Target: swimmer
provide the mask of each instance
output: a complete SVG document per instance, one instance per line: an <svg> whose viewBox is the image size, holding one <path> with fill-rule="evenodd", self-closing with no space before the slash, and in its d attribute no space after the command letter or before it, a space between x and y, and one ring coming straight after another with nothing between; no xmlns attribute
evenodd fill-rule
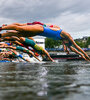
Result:
<svg viewBox="0 0 90 100"><path fill-rule="evenodd" d="M70 41L63 40L64 52L65 50L68 55L69 53L69 49L77 54L79 54L83 59L87 60L85 56L80 52L76 49L75 49Z"/></svg>
<svg viewBox="0 0 90 100"><path fill-rule="evenodd" d="M34 49L36 53L40 54L42 57L43 58L48 57L48 59L54 62L54 61L50 56L48 52L42 47L36 44L34 39L31 37L26 38L22 37L18 38L18 37L13 36L11 37L10 38L11 39L16 39L17 40L17 44L18 44L27 48L28 50L29 48L29 46L33 48ZM19 41L19 42L18 43L18 41ZM9 39L9 38L8 38L8 39Z"/></svg>
<svg viewBox="0 0 90 100"><path fill-rule="evenodd" d="M29 56L33 56L34 57L39 61L40 61L38 57L35 56L33 52L24 48L20 46L15 46L17 47L11 46L0 46L0 48L8 48L16 50L19 50L23 52L28 54Z"/></svg>
<svg viewBox="0 0 90 100"><path fill-rule="evenodd" d="M15 44L26 48L32 51L32 53L33 51L36 56L37 56L34 49L30 48L29 46L25 45L22 43L21 43L19 38L15 36L11 36L13 37L5 37L0 40L3 41L9 41L11 45L12 44ZM34 42L34 39L30 37L27 37L33 40ZM2 44L3 44L2 42L1 45ZM8 44L6 44L6 45L7 45ZM2 45L2 46L3 46L4 45ZM39 55L38 54L38 56L39 56ZM5 43L4 43L4 44L5 44Z"/></svg>
<svg viewBox="0 0 90 100"><path fill-rule="evenodd" d="M53 27L49 27L42 25L39 24L29 25L20 26L12 24L10 25L0 27L0 30L14 30L18 32L14 33L6 33L0 34L0 38L3 37L11 36L24 37L28 37L37 36L35 35L43 36L54 39L55 40L62 40L62 41L66 39L67 41L72 43L77 50L81 52L84 56L86 60L90 60L89 56L84 52L86 51L84 51L77 45L73 39L70 34L64 31L60 28Z"/></svg>
<svg viewBox="0 0 90 100"><path fill-rule="evenodd" d="M68 50L70 48L71 51L75 52L77 54L81 55L82 58L84 59L87 60L82 53L77 50L73 47L71 42L68 42L66 39L65 40L63 39L63 47L64 47L64 51L68 54L69 54L69 50ZM25 40L23 40L24 39L24 37L23 38L21 37L21 38L15 37L15 36L10 37L10 39L15 39L18 40L18 41L15 41L18 44L25 47L26 46L26 48L28 48L29 49L28 47L27 44L24 45ZM30 39L35 40L32 37L29 37ZM17 42L21 40L21 41L24 41L21 43L20 42ZM6 37L7 38L7 37ZM9 38L9 37L8 37ZM30 45L29 46L30 46Z"/></svg>
<svg viewBox="0 0 90 100"><path fill-rule="evenodd" d="M24 60L24 61L31 62L29 60L24 58L21 54L19 54L14 50L9 50L8 52L6 51L2 52L4 51L0 52L0 60L3 59L1 60L5 60L5 59L10 61L12 58L18 58L18 57Z"/></svg>
<svg viewBox="0 0 90 100"><path fill-rule="evenodd" d="M0 43L0 46L5 46L12 45L12 43L6 43L8 42L4 43Z"/></svg>
<svg viewBox="0 0 90 100"><path fill-rule="evenodd" d="M19 23L13 23L12 25L22 26L29 25L33 25L37 24L42 25L46 27L47 26L48 27L59 28L60 30L60 27L56 25L53 25L48 23L44 23L37 21L35 21L31 23L23 23L25 24ZM2 26L7 26L7 24L3 24Z"/></svg>

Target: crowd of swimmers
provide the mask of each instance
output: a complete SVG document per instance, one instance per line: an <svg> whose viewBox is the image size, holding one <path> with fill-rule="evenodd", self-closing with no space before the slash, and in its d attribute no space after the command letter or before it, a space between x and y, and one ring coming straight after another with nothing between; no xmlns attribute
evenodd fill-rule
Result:
<svg viewBox="0 0 90 100"><path fill-rule="evenodd" d="M64 51L66 51L68 55L69 53L69 49L74 52L78 54L84 59L87 61L90 61L90 59L86 52L81 49L75 42L73 38L72 38L70 34L64 31L58 26L50 24L43 23L35 21L36 22L29 23L25 23L23 24L19 23L15 23L8 25L5 24L0 27L0 31L5 30L7 31L1 34L0 35L0 39L1 43L0 44L0 48L7 48L4 50L0 49L0 59L5 59L20 58L28 62L30 62L30 60L25 58L20 54L18 54L17 50L21 51L22 52L26 53L31 57L33 56L34 57L39 61L41 61L38 56L39 55L44 59L46 56L50 61L54 62L54 61L50 56L48 52L43 48L37 44L33 38L33 36L40 35L38 36L43 36L54 39L55 40L61 40L64 48ZM4 43L1 42L4 41ZM17 45L12 45L15 44ZM8 41L10 42L7 42Z"/></svg>
<svg viewBox="0 0 90 100"><path fill-rule="evenodd" d="M0 43L0 48L6 48L6 51L3 51L1 49L1 55L2 53L3 52L3 58L5 58L7 54L8 59L9 58L11 58L11 54L13 58L16 57L14 58L19 57L26 61L30 62L29 59L24 59L24 58L21 54L17 55L17 52L16 54L17 50L25 53L29 55L29 57L34 57L39 61L41 60L38 58L39 54L42 58L45 58L47 56L49 60L53 61L54 63L54 61L50 56L48 52L42 47L37 44L36 43L32 37L29 38L28 36L28 38L22 37L19 38L15 36L11 36L13 37L6 37L0 40L3 41L8 41L11 43L3 42L5 43ZM15 44L17 45L12 45Z"/></svg>

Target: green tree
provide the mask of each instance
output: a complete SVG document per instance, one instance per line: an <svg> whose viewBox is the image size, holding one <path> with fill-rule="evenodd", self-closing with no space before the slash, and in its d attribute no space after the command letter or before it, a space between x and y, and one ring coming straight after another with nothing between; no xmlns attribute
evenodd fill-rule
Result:
<svg viewBox="0 0 90 100"><path fill-rule="evenodd" d="M85 45L85 47L89 47L87 46L90 45L90 37L88 37L88 39Z"/></svg>
<svg viewBox="0 0 90 100"><path fill-rule="evenodd" d="M88 46L89 44L90 46L90 37L88 37L88 39L85 43L81 41L77 42L79 41L75 40L76 44L80 46L82 48L87 48Z"/></svg>
<svg viewBox="0 0 90 100"><path fill-rule="evenodd" d="M45 41L45 48L55 48L56 46L60 46L61 45L61 41L59 40L55 40L48 38L46 38Z"/></svg>
<svg viewBox="0 0 90 100"><path fill-rule="evenodd" d="M82 48L86 47L85 46L85 42L84 44L81 40L80 42L76 41L75 41L77 45L78 45Z"/></svg>

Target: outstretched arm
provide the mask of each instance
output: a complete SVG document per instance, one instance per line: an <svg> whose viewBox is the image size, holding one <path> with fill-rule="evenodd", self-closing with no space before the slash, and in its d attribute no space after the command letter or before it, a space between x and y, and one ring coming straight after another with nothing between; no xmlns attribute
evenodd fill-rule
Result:
<svg viewBox="0 0 90 100"><path fill-rule="evenodd" d="M29 52L30 57L32 55L39 61L41 60L36 56L34 54L31 50L28 50Z"/></svg>
<svg viewBox="0 0 90 100"><path fill-rule="evenodd" d="M0 46L2 48L8 48L16 50L16 47L10 46Z"/></svg>
<svg viewBox="0 0 90 100"><path fill-rule="evenodd" d="M50 57L49 53L45 50L42 51L48 56L48 57L52 62L56 62Z"/></svg>
<svg viewBox="0 0 90 100"><path fill-rule="evenodd" d="M21 40L19 38L15 36L10 36L12 37L4 37L0 40L3 41L7 41L5 40L14 41L16 40L19 41ZM11 31L9 31L3 34L12 33L17 33L17 31L14 32L13 30Z"/></svg>
<svg viewBox="0 0 90 100"><path fill-rule="evenodd" d="M89 55L88 57L87 53L84 53L86 52L82 50L75 42L69 33L62 31L61 34L62 37L64 37L70 41L76 48L77 49L84 54L87 59L90 60Z"/></svg>
<svg viewBox="0 0 90 100"><path fill-rule="evenodd" d="M20 39L19 38L15 36L11 36L11 38L15 40L20 41Z"/></svg>
<svg viewBox="0 0 90 100"><path fill-rule="evenodd" d="M11 42L17 45L22 46L23 46L23 44L16 40L17 41L13 41Z"/></svg>
<svg viewBox="0 0 90 100"><path fill-rule="evenodd" d="M12 25L23 26L27 25L27 23L12 23ZM2 26L7 26L7 24L3 24Z"/></svg>
<svg viewBox="0 0 90 100"><path fill-rule="evenodd" d="M80 55L81 55L82 58L88 61L81 52L77 51L74 47L70 46L71 51L72 51Z"/></svg>
<svg viewBox="0 0 90 100"><path fill-rule="evenodd" d="M11 40L11 38L9 37L4 37L0 39L2 40L0 41L4 41Z"/></svg>

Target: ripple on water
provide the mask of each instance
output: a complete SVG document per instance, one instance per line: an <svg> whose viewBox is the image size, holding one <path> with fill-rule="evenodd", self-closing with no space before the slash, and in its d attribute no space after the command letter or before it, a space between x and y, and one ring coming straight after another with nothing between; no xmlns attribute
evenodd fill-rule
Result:
<svg viewBox="0 0 90 100"><path fill-rule="evenodd" d="M83 62L73 61L69 62L61 61L63 62L51 63L53 62L35 63L1 63L0 66L0 96L1 100L39 100L61 100L59 99L66 100L78 100L78 98L82 98L82 100L85 100L85 95L87 99L88 100L89 100L90 94L89 95L90 91L90 63L88 62Z"/></svg>

